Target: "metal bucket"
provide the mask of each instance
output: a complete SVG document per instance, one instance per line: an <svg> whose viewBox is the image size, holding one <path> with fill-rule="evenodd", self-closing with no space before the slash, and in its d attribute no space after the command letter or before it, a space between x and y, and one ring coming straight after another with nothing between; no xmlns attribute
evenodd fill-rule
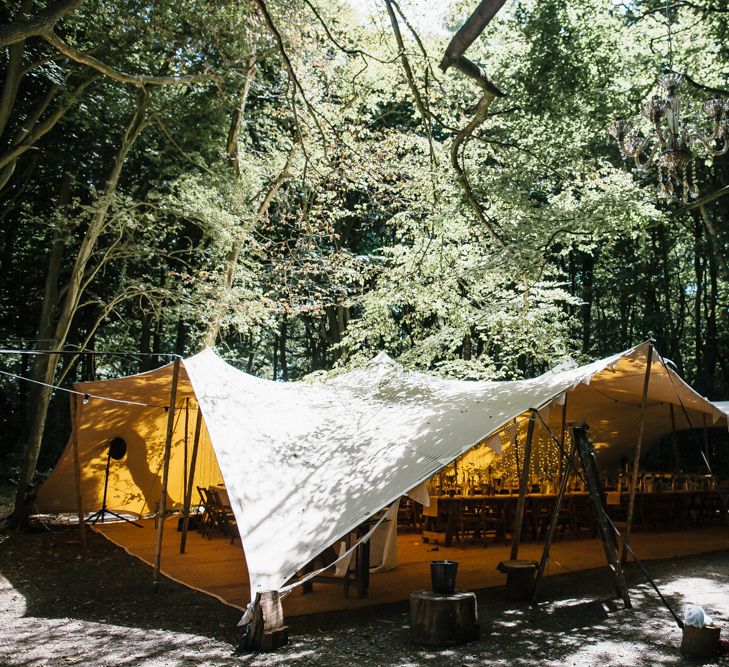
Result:
<svg viewBox="0 0 729 667"><path fill-rule="evenodd" d="M437 594L452 594L455 590L455 584L458 564L457 561L447 560L441 560L439 561L431 561L431 571L432 591Z"/></svg>

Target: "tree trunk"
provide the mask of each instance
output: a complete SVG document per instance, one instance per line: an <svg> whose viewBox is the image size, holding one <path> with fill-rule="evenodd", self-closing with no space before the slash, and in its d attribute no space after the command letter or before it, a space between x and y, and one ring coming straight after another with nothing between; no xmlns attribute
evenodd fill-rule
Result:
<svg viewBox="0 0 729 667"><path fill-rule="evenodd" d="M99 237L105 225L112 197L116 190L120 179L125 159L145 125L146 93L142 93L135 113L125 131L107 182L98 201L96 212L92 217L82 240L69 278L62 291L64 295L57 318L53 326L53 342L47 347L54 353L63 349L83 291L85 270L93 255ZM41 447L51 393L51 385L54 380L59 359L58 355L42 355L38 373L45 386L40 386L38 399L33 408L29 437L25 449L22 468L17 490L15 508L9 522L16 525L23 522L26 509L25 497L33 479Z"/></svg>
<svg viewBox="0 0 729 667"><path fill-rule="evenodd" d="M703 361L702 309L703 285L703 270L702 227L698 216L695 216L694 235L694 262L695 284L694 307L694 337L695 359L695 381L696 387L700 392L704 392Z"/></svg>
<svg viewBox="0 0 729 667"><path fill-rule="evenodd" d="M19 85L22 78L22 71L23 57L25 44L24 40L19 40L8 48L8 59L5 71L5 80L0 98L0 136L1 138L9 120L16 101ZM19 15L26 15L32 8L33 4L33 0L24 0L19 10Z"/></svg>
<svg viewBox="0 0 729 667"><path fill-rule="evenodd" d="M279 336L278 336L280 363L282 374L282 378L284 381L288 381L288 368L287 349L286 349L288 338L288 324L286 315L284 315L281 323Z"/></svg>
<svg viewBox="0 0 729 667"><path fill-rule="evenodd" d="M229 129L226 148L226 153L229 166L237 177L241 176L240 165L239 136L250 88L256 72L256 56L253 54L248 57L246 64L246 77L243 86L241 90L239 102L233 113Z"/></svg>
<svg viewBox="0 0 729 667"><path fill-rule="evenodd" d="M592 254L584 253L582 260L582 303L581 307L582 323L582 349L584 353L589 352L591 342L592 320L594 269L595 260Z"/></svg>
<svg viewBox="0 0 729 667"><path fill-rule="evenodd" d="M708 285L704 289L704 314L705 324L702 373L704 384L704 394L710 396L714 395L717 362L718 358L717 304L718 300L718 264L713 244L705 244L708 263ZM708 215L703 208L701 213Z"/></svg>
<svg viewBox="0 0 729 667"><path fill-rule="evenodd" d="M143 356L140 358L139 367L139 372L144 372L149 371L152 367L150 354L151 352L151 337L152 331L151 322L152 318L148 312L142 310L140 314L141 328L139 345L139 349Z"/></svg>

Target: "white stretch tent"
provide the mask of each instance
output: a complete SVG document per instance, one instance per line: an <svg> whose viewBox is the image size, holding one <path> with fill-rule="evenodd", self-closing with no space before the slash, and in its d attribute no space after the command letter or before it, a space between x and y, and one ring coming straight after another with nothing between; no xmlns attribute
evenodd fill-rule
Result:
<svg viewBox="0 0 729 667"><path fill-rule="evenodd" d="M576 369L547 373L535 379L506 382L479 382L448 380L406 370L382 353L364 367L323 382L278 383L253 377L230 366L209 349L183 361L180 394L197 400L237 521L249 571L252 599L258 591L279 590L298 569L365 520L434 474L474 445L486 442L498 452L502 441L494 434L535 407L545 421L555 426L562 411L548 408L567 399L568 421L589 424L601 465L614 465L622 456L629 455L635 442L649 346L646 342L635 348ZM726 424L726 414L695 392L654 352L649 388L644 440L647 444L672 430L668 405L675 405L679 428L701 425L703 415ZM51 475L49 489L39 493L39 507L50 503L53 488L60 488ZM76 431L92 434L95 426L82 420ZM131 378L94 384L98 395L104 396L103 386ZM156 379L171 371L166 367L154 371ZM173 444L173 459L181 446L178 436ZM147 424L144 439L156 438ZM145 376L131 376L141 383Z"/></svg>

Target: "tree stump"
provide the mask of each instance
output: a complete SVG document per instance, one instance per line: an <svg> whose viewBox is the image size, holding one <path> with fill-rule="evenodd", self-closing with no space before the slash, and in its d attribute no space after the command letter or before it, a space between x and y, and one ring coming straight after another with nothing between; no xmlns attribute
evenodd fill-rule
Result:
<svg viewBox="0 0 729 667"><path fill-rule="evenodd" d="M720 637L720 628L717 626L705 626L701 628L693 626L685 625L683 628L683 634L680 649L681 653L690 657L705 659L716 657L719 653Z"/></svg>
<svg viewBox="0 0 729 667"><path fill-rule="evenodd" d="M429 590L421 590L412 593L410 597L411 639L416 643L429 646L451 646L466 643L477 639L479 635L479 628L477 616L476 598L475 593L456 591L452 594L437 594Z"/></svg>
<svg viewBox="0 0 729 667"><path fill-rule="evenodd" d="M529 600L533 594L534 588L534 579L538 564L536 561L528 560L509 560L500 562L497 567L499 571L507 574L507 580L506 585L508 597L512 600Z"/></svg>
<svg viewBox="0 0 729 667"><path fill-rule="evenodd" d="M242 644L241 648L246 651L272 652L288 644L288 627L284 625L283 611L278 591L256 593L252 617Z"/></svg>

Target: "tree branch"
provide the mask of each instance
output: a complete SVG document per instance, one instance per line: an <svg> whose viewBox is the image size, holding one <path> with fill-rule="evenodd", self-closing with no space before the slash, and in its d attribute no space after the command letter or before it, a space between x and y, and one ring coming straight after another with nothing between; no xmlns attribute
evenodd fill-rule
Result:
<svg viewBox="0 0 729 667"><path fill-rule="evenodd" d="M505 94L492 84L483 70L464 56L466 49L472 44L503 5L506 0L482 0L477 8L455 35L449 44L439 67L445 72L451 65L476 82L483 91L472 119L456 136L452 142L450 156L452 165L464 190L467 199L481 224L487 229L495 241L503 248L506 244L492 222L487 218L470 185L465 167L465 160L463 153L466 143L476 129L486 120L489 108L494 99Z"/></svg>
<svg viewBox="0 0 729 667"><path fill-rule="evenodd" d="M51 32L59 20L79 7L85 0L60 0L29 18L20 19L0 27L0 47L4 47L47 32Z"/></svg>
<svg viewBox="0 0 729 667"><path fill-rule="evenodd" d="M704 205L729 194L729 184L713 192L701 197L695 201L685 205L672 213L670 217L677 217L682 214L698 207L703 207Z"/></svg>
<svg viewBox="0 0 729 667"><path fill-rule="evenodd" d="M439 67L444 72L459 59L483 31L486 26L504 5L506 0L481 0L480 4L450 41Z"/></svg>
<svg viewBox="0 0 729 667"><path fill-rule="evenodd" d="M688 73L683 72L683 76L688 83L696 88L706 91L719 96L725 96L729 97L729 90L718 88L713 87L702 84L698 82L687 74Z"/></svg>
<svg viewBox="0 0 729 667"><path fill-rule="evenodd" d="M149 75L135 75L122 72L79 50L69 44L50 30L39 35L60 52L75 61L88 66L115 80L142 88L146 85L171 85L188 84L213 80L214 76L208 75L153 76Z"/></svg>
<svg viewBox="0 0 729 667"><path fill-rule="evenodd" d="M429 149L431 161L435 161L435 155L433 146L430 119L430 115L423 101L416 83L414 75L407 56L403 40L391 0L385 0L387 10L399 50L402 65L417 108L422 118L424 123L429 144Z"/></svg>

